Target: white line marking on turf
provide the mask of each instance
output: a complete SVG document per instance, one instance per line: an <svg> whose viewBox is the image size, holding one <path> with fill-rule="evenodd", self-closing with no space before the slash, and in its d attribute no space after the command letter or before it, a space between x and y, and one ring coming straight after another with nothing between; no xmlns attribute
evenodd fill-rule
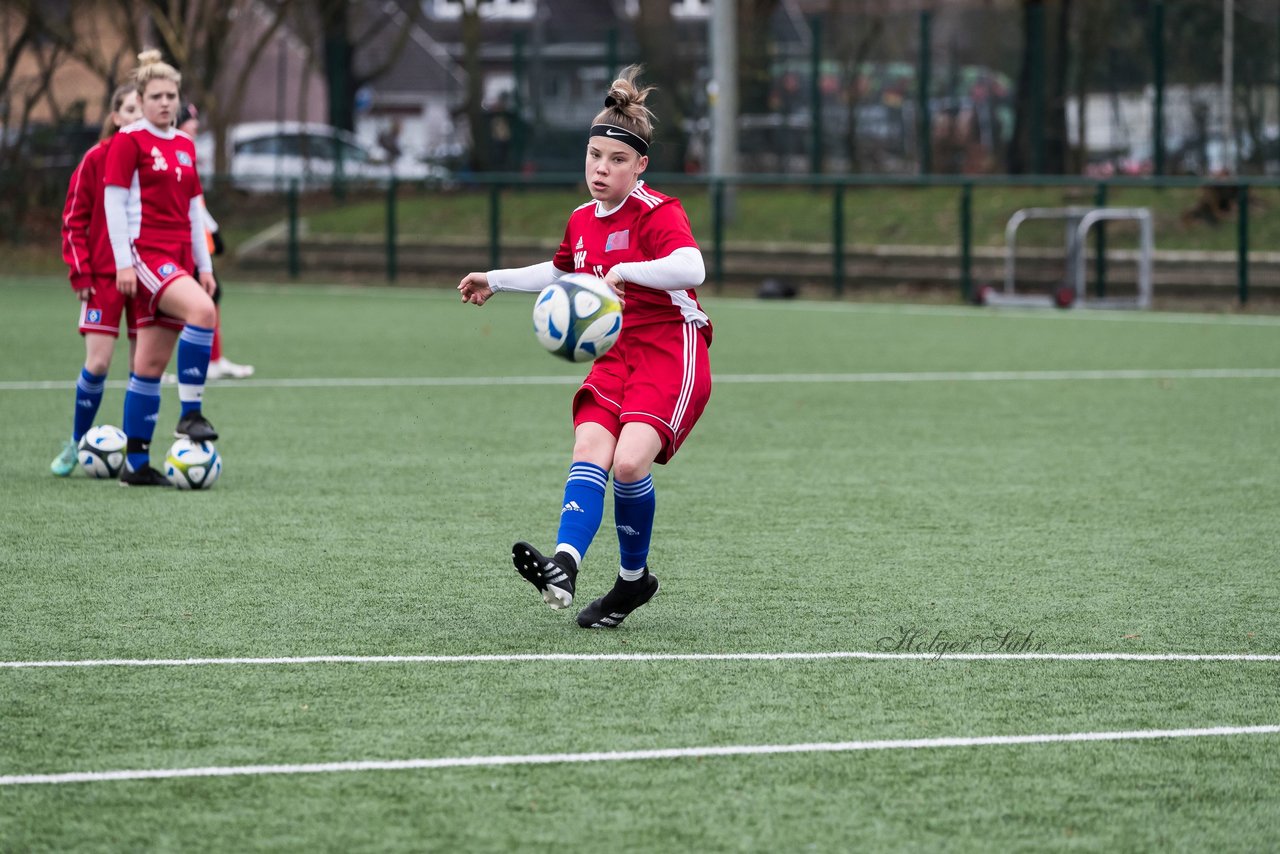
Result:
<svg viewBox="0 0 1280 854"><path fill-rule="evenodd" d="M112 659L21 661L0 661L0 669L40 669L114 667L170 667L224 665L398 664L426 663L431 664L577 662L745 661L846 660L1073 661L1209 662L1280 662L1280 654L1221 654L1090 652L1072 653L1020 652L1003 653L830 651L824 652L656 653L549 653L450 655L325 655L282 657L242 657L167 659Z"/></svg>
<svg viewBox="0 0 1280 854"><path fill-rule="evenodd" d="M599 752L426 758L401 760L368 760L324 763L198 767L188 768L122 770L0 776L0 786L102 782L154 779L309 774L431 769L664 760L715 757L972 747L1057 743L1174 739L1247 735L1270 735L1280 733L1279 725L1211 727L1207 728L1067 733L832 742L768 745L738 745Z"/></svg>
<svg viewBox="0 0 1280 854"><path fill-rule="evenodd" d="M717 383L747 384L798 383L820 384L937 382L1075 381L1241 379L1280 379L1280 368L1205 368L1190 369L1048 370L1044 371L894 372L810 374L719 374L714 378ZM576 385L582 381L579 376L524 376L482 377L301 378L253 379L216 382L218 389L305 388L333 388L466 387ZM58 380L40 381L0 381L0 391L68 390L75 387L75 382ZM107 381L107 388L123 389L128 384L123 381Z"/></svg>

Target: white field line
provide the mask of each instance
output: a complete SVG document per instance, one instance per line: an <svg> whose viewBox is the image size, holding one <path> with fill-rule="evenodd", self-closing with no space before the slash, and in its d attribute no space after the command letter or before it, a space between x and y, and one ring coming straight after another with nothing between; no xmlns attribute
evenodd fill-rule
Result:
<svg viewBox="0 0 1280 854"><path fill-rule="evenodd" d="M1137 662L1233 662L1280 663L1280 654L1217 654L1092 652L1070 653L1027 652L987 653L943 652L816 651L810 652L669 653L554 653L442 655L337 655L163 659L105 659L26 661L0 661L0 669L48 669L114 667L180 667L222 665L242 665L261 666L327 664L460 664L566 662L613 662L724 661L735 662L853 660L964 661L1034 661L1089 662L1112 661Z"/></svg>
<svg viewBox="0 0 1280 854"><path fill-rule="evenodd" d="M829 384L937 382L1061 382L1082 381L1280 379L1280 368L1205 368L1194 369L1045 370L1041 371L903 372L747 374L717 374L713 380L720 384ZM485 387L504 386L575 385L582 381L578 376L517 376L481 377L304 378L254 379L211 382L220 389L313 388ZM0 381L0 391L70 390L76 382L60 380L31 381ZM106 382L107 388L122 389L128 384L120 379Z"/></svg>
<svg viewBox="0 0 1280 854"><path fill-rule="evenodd" d="M601 752L449 757L396 760L372 760L303 764L224 766L4 775L0 776L0 786L105 782L152 779L310 774L355 772L542 765L766 755L1002 746L1057 743L1157 740L1248 735L1272 735L1280 733L1280 725L1259 725L1209 728L931 738L762 745L713 746Z"/></svg>

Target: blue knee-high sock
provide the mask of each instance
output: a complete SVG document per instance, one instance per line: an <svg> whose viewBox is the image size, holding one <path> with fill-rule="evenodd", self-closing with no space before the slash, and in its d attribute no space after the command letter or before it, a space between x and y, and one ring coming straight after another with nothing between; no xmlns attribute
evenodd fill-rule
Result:
<svg viewBox="0 0 1280 854"><path fill-rule="evenodd" d="M124 430L128 439L127 462L129 469L134 471L149 463L149 449L156 423L160 406L160 377L147 377L131 374L124 401Z"/></svg>
<svg viewBox="0 0 1280 854"><path fill-rule="evenodd" d="M634 581L642 577L646 567L656 507L655 493L651 476L647 474L643 479L630 483L614 481L615 517L620 549L620 577L627 581Z"/></svg>
<svg viewBox="0 0 1280 854"><path fill-rule="evenodd" d="M85 433L92 427L103 396L106 374L100 375L91 374L87 368L83 368L76 385L75 413L73 427L73 440L78 443Z"/></svg>
<svg viewBox="0 0 1280 854"><path fill-rule="evenodd" d="M177 348L177 364L181 415L185 416L188 412L201 409L202 400L215 329L186 324L179 338Z"/></svg>
<svg viewBox="0 0 1280 854"><path fill-rule="evenodd" d="M608 474L606 470L590 462L576 462L571 465L564 492L564 501L559 524L557 551L568 552L580 568L584 556L600 525L603 513L604 497Z"/></svg>

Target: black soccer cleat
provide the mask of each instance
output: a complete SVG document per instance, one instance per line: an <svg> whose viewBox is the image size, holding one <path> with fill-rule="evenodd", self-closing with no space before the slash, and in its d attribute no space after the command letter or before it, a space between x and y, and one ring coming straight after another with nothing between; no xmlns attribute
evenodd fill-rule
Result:
<svg viewBox="0 0 1280 854"><path fill-rule="evenodd" d="M577 615L578 625L584 628L618 628L628 615L652 599L658 591L660 586L658 578L646 570L646 574L636 581L628 582L618 579L611 590L604 596L593 601Z"/></svg>
<svg viewBox="0 0 1280 854"><path fill-rule="evenodd" d="M200 410L196 408L180 418L174 433L175 438L187 438L194 442L215 441L219 435L213 426L202 414Z"/></svg>
<svg viewBox="0 0 1280 854"><path fill-rule="evenodd" d="M567 608L573 601L577 571L576 561L567 553L561 552L550 558L544 556L537 549L525 542L516 542L512 549L512 560L518 573L539 590L545 603L555 610Z"/></svg>
<svg viewBox="0 0 1280 854"><path fill-rule="evenodd" d="M124 487L139 486L152 486L171 487L172 483L159 471L147 463L139 468L131 471L126 466L120 477L119 484Z"/></svg>

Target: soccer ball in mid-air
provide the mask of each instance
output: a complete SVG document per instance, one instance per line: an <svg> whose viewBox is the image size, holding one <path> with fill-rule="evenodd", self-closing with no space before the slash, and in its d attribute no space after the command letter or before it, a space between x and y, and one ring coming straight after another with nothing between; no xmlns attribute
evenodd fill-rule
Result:
<svg viewBox="0 0 1280 854"><path fill-rule="evenodd" d="M100 425L91 428L83 436L79 444L78 455L81 466L90 477L101 479L118 478L126 460L127 437L123 431L113 425Z"/></svg>
<svg viewBox="0 0 1280 854"><path fill-rule="evenodd" d="M552 354L573 362L592 361L603 354L615 344L622 327L622 307L617 297L602 279L583 273L571 273L561 277L540 292L533 309L533 324L537 340Z"/></svg>
<svg viewBox="0 0 1280 854"><path fill-rule="evenodd" d="M212 487L218 479L222 470L222 459L213 444L207 441L198 442L185 438L180 438L173 443L165 459L164 472L169 481L179 489L207 489Z"/></svg>

